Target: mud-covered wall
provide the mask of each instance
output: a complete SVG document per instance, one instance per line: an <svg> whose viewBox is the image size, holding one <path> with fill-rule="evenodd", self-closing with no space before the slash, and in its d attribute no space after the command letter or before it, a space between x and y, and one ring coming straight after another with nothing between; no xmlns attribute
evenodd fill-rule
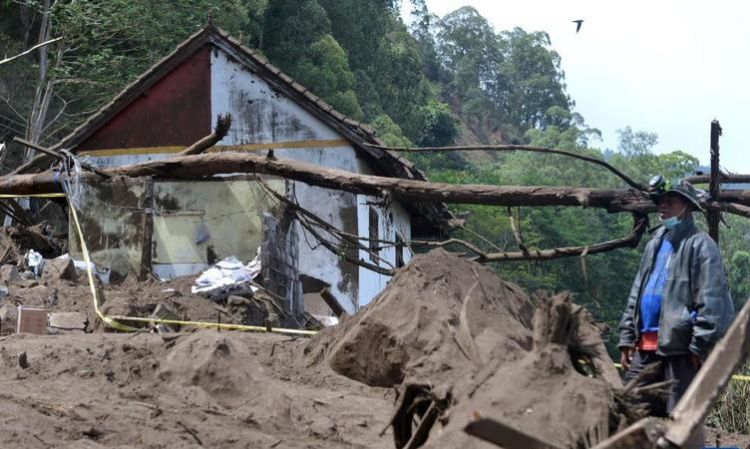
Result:
<svg viewBox="0 0 750 449"><path fill-rule="evenodd" d="M158 180L154 182L153 235L153 272L162 278L172 278L200 272L216 261L232 256L244 261L254 258L262 239L262 215L271 209L274 203L260 184L252 180L243 179L235 180L228 179L208 181L174 181ZM279 179L266 179L266 184L279 192L284 192L284 181Z"/></svg>
<svg viewBox="0 0 750 449"><path fill-rule="evenodd" d="M81 197L81 209L78 215L92 260L99 265L110 268L119 276L140 272L144 245L150 242L152 271L161 278L167 279L200 272L216 261L233 255L244 261L254 258L262 239L262 214L272 209L273 203L261 185L253 180L235 179L200 181L172 181L156 180L153 184L153 207L144 207L147 179L116 179L110 183L99 183L85 188ZM285 192L285 181L278 179L265 179L266 184L279 192ZM72 238L71 253L75 258L82 259L78 238ZM144 214L150 214L153 224L151 237L145 235ZM70 235L78 237L71 221Z"/></svg>
<svg viewBox="0 0 750 449"><path fill-rule="evenodd" d="M139 273L141 260L143 236L143 220L145 211L142 204L147 180L143 178L114 178L110 181L98 183L94 185L82 184L81 194L79 197L80 207L78 215L82 230L92 261L98 265L110 268L118 275L123 276L129 273ZM71 217L69 221L69 246L71 256L79 260L83 259L74 222Z"/></svg>

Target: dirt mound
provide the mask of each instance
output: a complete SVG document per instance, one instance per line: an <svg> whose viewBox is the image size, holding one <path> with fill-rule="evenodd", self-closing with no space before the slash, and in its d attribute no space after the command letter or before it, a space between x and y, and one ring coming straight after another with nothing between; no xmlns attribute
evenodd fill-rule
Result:
<svg viewBox="0 0 750 449"><path fill-rule="evenodd" d="M469 388L458 395L448 425L427 444L427 448L486 447L486 444L464 432L466 425L477 418L488 417L559 447L589 447L606 438L619 425L610 413L613 401L613 389L601 370L606 368L607 374L616 373L611 365L596 367L602 347L592 347L588 332L592 323L589 315L578 306L572 305L569 296L564 294L549 298L542 298L534 320L534 348L522 359L505 364L489 363Z"/></svg>
<svg viewBox="0 0 750 449"><path fill-rule="evenodd" d="M262 383L262 371L248 349L231 338L226 333L210 332L202 332L180 338L166 356L160 370L159 378L164 381L173 382L183 386L198 386L225 406L237 405L247 400L248 392L258 388Z"/></svg>
<svg viewBox="0 0 750 449"><path fill-rule="evenodd" d="M589 444L605 438L619 423L612 412L613 390L621 384L600 336L601 332L585 309L573 304L567 293L551 298L541 294L533 301L517 286L503 281L490 269L438 249L414 258L410 265L396 275L379 297L365 310L340 324L338 328L322 333L308 344L308 356L314 361L326 361L335 372L371 386L398 387L399 395L392 423L396 448L417 447L426 443L430 447L486 447L484 442L464 432L464 427L478 416L486 416L563 447Z"/></svg>
<svg viewBox="0 0 750 449"><path fill-rule="evenodd" d="M391 391L368 387L340 376L336 379L316 379L315 385L309 384L307 371L296 368L291 358L300 341L279 335L221 332L205 330L166 338L155 334L70 334L50 336L18 335L0 337L0 383L4 404L0 411L0 438L5 448L32 449L48 447L71 448L151 448L155 449L209 447L233 449L259 448L349 448L354 447L389 448L393 443L377 434L386 424L393 395Z"/></svg>
<svg viewBox="0 0 750 449"><path fill-rule="evenodd" d="M510 361L523 356L531 347L531 330L532 306L528 297L519 287L501 280L488 268L462 259L443 250L436 250L424 255L418 256L392 279L387 287L368 308L333 331L321 335L313 344L326 347L330 365L336 372L369 385L386 387L428 378L433 382L453 382L477 368L492 357Z"/></svg>

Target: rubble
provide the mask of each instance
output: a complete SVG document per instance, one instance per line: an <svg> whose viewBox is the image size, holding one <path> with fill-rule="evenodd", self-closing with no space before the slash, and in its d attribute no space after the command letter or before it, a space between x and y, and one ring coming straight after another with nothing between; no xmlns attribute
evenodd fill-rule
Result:
<svg viewBox="0 0 750 449"><path fill-rule="evenodd" d="M85 315L77 312L57 312L49 314L49 327L56 330L71 331L85 331L87 324L87 319Z"/></svg>
<svg viewBox="0 0 750 449"><path fill-rule="evenodd" d="M94 439L98 447L174 447L174 442L193 444L197 435L205 446L230 448L261 447L475 448L495 447L465 432L466 425L487 418L554 447L591 447L638 418L621 412L627 404L617 373L602 343L600 327L566 294L529 296L516 285L501 280L493 271L439 249L414 258L367 308L306 340L281 335L200 330L154 322L143 327L160 333L114 334L86 318L94 316L90 294L84 279L70 280L44 274L40 280L16 281L0 311L0 333L8 334L6 323L19 316L14 303L43 307L44 317L49 311L49 329L63 331L44 340L34 336L0 337L0 349L13 363L0 364L0 389L7 391L8 415L0 414L16 432L0 425L0 436L6 444L23 449L38 447L38 441L23 439L29 429L40 429L35 434L59 447L77 447ZM118 285L97 284L103 313L168 319L275 325L284 312L263 289L247 296L231 295L219 302L192 293L197 275L167 282L126 280ZM45 390L44 405L31 392ZM18 354L24 354L24 368L19 367Z"/></svg>
<svg viewBox="0 0 750 449"><path fill-rule="evenodd" d="M72 259L66 258L57 258L46 261L42 276L42 280L48 282L58 280L76 281L77 279L76 267Z"/></svg>

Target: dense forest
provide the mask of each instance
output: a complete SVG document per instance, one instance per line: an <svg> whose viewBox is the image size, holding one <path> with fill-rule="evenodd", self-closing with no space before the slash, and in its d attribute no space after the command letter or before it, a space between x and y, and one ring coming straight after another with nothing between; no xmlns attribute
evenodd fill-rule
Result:
<svg viewBox="0 0 750 449"><path fill-rule="evenodd" d="M630 129L624 122L616 149L601 149L598 131L588 126L567 93L560 59L545 31L497 30L472 7L463 7L440 18L430 13L423 0L411 0L411 16L402 18L399 0L187 0L179 2L155 2L148 0L0 0L0 56L16 55L40 42L58 37L62 39L0 67L0 142L16 134L46 145L54 143L185 38L211 21L267 56L274 63L342 112L369 124L387 144L402 146L441 146L455 144L520 143L559 148L607 160L633 178L646 183L656 173L672 178L695 171L699 161L676 148L656 153L657 134ZM600 255L546 262L517 262L494 265L499 274L529 289L570 290L602 321L615 327L640 258L638 250L620 250ZM622 182L601 168L559 156L533 154L442 153L414 158L431 180L461 183L622 187ZM522 231L530 248L545 248L598 242L627 234L632 218L577 208L538 208L520 210ZM467 223L457 234L485 249L516 249L507 209L474 206L453 208ZM730 227L722 228L722 248L735 302L742 303L750 293L750 254L745 247L750 226L745 220L728 217ZM24 151L9 144L0 157L3 173L18 165Z"/></svg>

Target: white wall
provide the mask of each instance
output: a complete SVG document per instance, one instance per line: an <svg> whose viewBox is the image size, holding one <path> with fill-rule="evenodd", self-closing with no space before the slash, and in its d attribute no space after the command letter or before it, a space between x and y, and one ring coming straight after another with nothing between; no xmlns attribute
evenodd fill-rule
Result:
<svg viewBox="0 0 750 449"><path fill-rule="evenodd" d="M406 241L411 240L411 229L410 216L399 203L392 203L389 208L385 209L379 207L375 208L378 215L378 239L390 242L395 242L397 233ZM359 307L366 306L384 289L391 277L380 274L364 267L359 267ZM377 199L362 195L358 195L357 201L358 207L359 236L369 237L369 204ZM383 249L378 253L381 260L378 265L385 268L396 268L396 248L391 246ZM408 247L404 247L403 253L404 257L404 263L408 263L412 256L411 252ZM369 251L360 250L360 258L371 263ZM363 245L368 246L368 241L362 241Z"/></svg>
<svg viewBox="0 0 750 449"><path fill-rule="evenodd" d="M211 115L215 121L218 114L232 113L233 119L232 129L221 145L236 145L269 142L286 142L341 139L342 136L292 101L276 92L264 81L248 71L238 63L229 60L223 52L212 52L212 70ZM300 239L300 272L329 283L332 291L347 312L352 313L357 310L360 297L360 279L362 272L358 267L347 264L337 255L319 245L316 238L300 227L299 231ZM294 182L293 190L301 205L337 228L353 233L358 231L358 207L356 194L310 186L300 182ZM316 148L291 148L273 150L277 157L293 159L354 172L369 173L367 165L351 146L328 147L323 146Z"/></svg>

